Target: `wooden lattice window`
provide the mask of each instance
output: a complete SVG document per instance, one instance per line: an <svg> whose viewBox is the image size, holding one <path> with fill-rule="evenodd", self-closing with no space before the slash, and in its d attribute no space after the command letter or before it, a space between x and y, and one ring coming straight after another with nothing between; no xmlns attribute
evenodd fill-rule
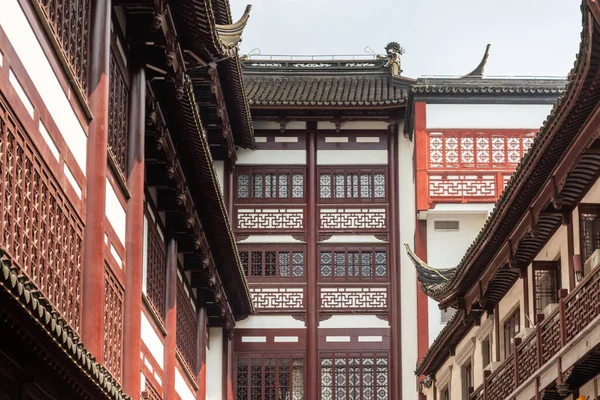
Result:
<svg viewBox="0 0 600 400"><path fill-rule="evenodd" d="M32 280L36 287L55 308L70 326L78 332L81 320L81 276L83 224L76 210L70 202L41 155L37 152L29 134L24 131L0 96L0 246L20 269L19 273L23 273Z"/></svg>
<svg viewBox="0 0 600 400"><path fill-rule="evenodd" d="M304 400L304 376L305 372L304 363L304 358L303 354L273 353L239 353L236 358L236 400Z"/></svg>
<svg viewBox="0 0 600 400"><path fill-rule="evenodd" d="M147 205L147 211L145 217L145 222L147 227L146 250L146 297L151 306L161 320L164 321L165 313L166 279L166 249L163 232L158 221L155 221L157 213L150 213L150 205Z"/></svg>
<svg viewBox="0 0 600 400"><path fill-rule="evenodd" d="M120 382L122 363L123 333L123 318L124 290L121 284L111 270L109 266L106 266L104 277L105 290L104 299L104 340L103 345L104 359L103 363L116 379Z"/></svg>
<svg viewBox="0 0 600 400"><path fill-rule="evenodd" d="M118 56L114 50L110 54L109 111L108 148L113 157L117 167L123 175L127 173L127 152L128 142L127 138L128 116L128 104L129 90L126 77L126 73L120 64Z"/></svg>
<svg viewBox="0 0 600 400"><path fill-rule="evenodd" d="M516 309L510 316L506 318L503 324L504 351L505 359L512 355L515 349L515 339L516 335L520 332L520 310Z"/></svg>
<svg viewBox="0 0 600 400"><path fill-rule="evenodd" d="M532 263L533 267L533 293L535 304L536 314L541 313L547 305L558 302L558 290L560 287L560 261L535 261Z"/></svg>
<svg viewBox="0 0 600 400"><path fill-rule="evenodd" d="M303 279L305 267L305 255L304 248L300 246L268 246L253 246L249 247L243 246L239 246L239 253L242 266L246 275L249 279L256 278L260 278Z"/></svg>
<svg viewBox="0 0 600 400"><path fill-rule="evenodd" d="M321 354L321 400L371 399L388 399L389 392L388 387L389 376L388 365L388 353L334 353L334 354Z"/></svg>
<svg viewBox="0 0 600 400"><path fill-rule="evenodd" d="M197 374L197 332L198 328L197 319L197 315L193 305L194 299L190 294L189 286L185 283L178 281L177 295L176 324L177 322L176 339L177 347L185 363L193 374Z"/></svg>
<svg viewBox="0 0 600 400"><path fill-rule="evenodd" d="M386 175L385 168L319 168L319 196L321 202L345 202L349 201L364 202L385 202L386 198Z"/></svg>
<svg viewBox="0 0 600 400"><path fill-rule="evenodd" d="M81 0L77 1L69 0L33 0L39 3L45 17L48 21L48 25L66 58L67 62L83 92L85 95L87 88L87 74L88 70L90 31L90 19L91 9L89 0Z"/></svg>
<svg viewBox="0 0 600 400"><path fill-rule="evenodd" d="M596 249L600 248L600 205L590 204L581 204L579 208L580 222L580 241L582 260L584 264Z"/></svg>
<svg viewBox="0 0 600 400"><path fill-rule="evenodd" d="M237 202L249 202L253 203L258 202L266 203L273 202L302 202L305 197L305 189L304 168L266 167L241 167L237 168L236 183Z"/></svg>
<svg viewBox="0 0 600 400"><path fill-rule="evenodd" d="M360 247L346 246L348 247L320 247L320 279L323 280L387 280L388 272L388 260L386 247L381 246L369 247L362 246Z"/></svg>

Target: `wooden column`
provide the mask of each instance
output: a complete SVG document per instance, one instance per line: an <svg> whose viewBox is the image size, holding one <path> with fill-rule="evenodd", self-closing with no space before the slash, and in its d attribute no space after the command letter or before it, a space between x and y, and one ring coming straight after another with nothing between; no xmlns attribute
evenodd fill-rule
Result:
<svg viewBox="0 0 600 400"><path fill-rule="evenodd" d="M172 235L168 240L167 244L166 275L166 304L165 327L167 332L164 344L164 363L163 386L163 400L176 400L175 382L176 364L176 333L177 277L177 241Z"/></svg>
<svg viewBox="0 0 600 400"><path fill-rule="evenodd" d="M574 232L572 211L569 211L566 215L565 219L567 223L567 236L568 256L569 278L569 291L573 290L575 286L575 276L574 253Z"/></svg>
<svg viewBox="0 0 600 400"><path fill-rule="evenodd" d="M145 71L143 65L132 71L129 104L128 160L127 183L130 195L127 205L126 224L126 246L124 320L123 367L123 390L134 398L139 397L141 362L140 358L141 338L142 283L143 275L144 201L144 146L145 124Z"/></svg>
<svg viewBox="0 0 600 400"><path fill-rule="evenodd" d="M523 291L524 303L525 326L527 329L530 325L530 310L529 289L528 268L526 266L521 268L520 273L520 277L522 281L523 288L522 289Z"/></svg>
<svg viewBox="0 0 600 400"><path fill-rule="evenodd" d="M390 384L389 392L391 399L401 399L402 391L401 348L401 316L400 255L398 250L399 234L399 220L398 167L397 163L398 149L398 142L395 124L390 124L388 130L388 184L389 212L389 263L390 279L391 283L390 288L390 317L391 337L390 339L391 343L389 380Z"/></svg>
<svg viewBox="0 0 600 400"><path fill-rule="evenodd" d="M428 297L421 289L421 283L417 280L417 321L418 343L418 361L423 358L429 347L428 324ZM427 220L416 220L415 254L425 262L427 261Z"/></svg>
<svg viewBox="0 0 600 400"><path fill-rule="evenodd" d="M234 389L234 367L233 369L234 359L233 357L234 349L233 335L224 328L223 331L223 379L223 387L222 396L223 400L235 400Z"/></svg>
<svg viewBox="0 0 600 400"><path fill-rule="evenodd" d="M224 174L223 193L225 200L229 217L230 218L232 227L234 226L233 221L233 211L234 189L234 169L231 160L227 159L224 163Z"/></svg>
<svg viewBox="0 0 600 400"><path fill-rule="evenodd" d="M317 282L318 278L317 225L317 187L318 187L316 158L317 152L317 129L316 122L311 121L307 123L308 138L307 143L307 212L305 217L306 225L307 260L307 287L306 291L307 305L306 319L307 337L306 369L307 399L319 399L320 374L320 365L318 351L318 328L319 320L318 313L319 303Z"/></svg>
<svg viewBox="0 0 600 400"><path fill-rule="evenodd" d="M198 307L198 315L197 322L198 320L197 341L197 361L198 373L196 379L196 383L198 387L196 396L196 400L206 400L206 391L207 385L206 378L207 368L206 364L207 334L207 317L205 304Z"/></svg>
<svg viewBox="0 0 600 400"><path fill-rule="evenodd" d="M92 7L88 87L88 103L94 118L90 124L87 141L86 181L86 222L84 231L82 279L82 340L87 349L94 355L99 362L103 362L104 270L104 229L107 161L109 88L110 27L111 7L111 0L92 0Z"/></svg>

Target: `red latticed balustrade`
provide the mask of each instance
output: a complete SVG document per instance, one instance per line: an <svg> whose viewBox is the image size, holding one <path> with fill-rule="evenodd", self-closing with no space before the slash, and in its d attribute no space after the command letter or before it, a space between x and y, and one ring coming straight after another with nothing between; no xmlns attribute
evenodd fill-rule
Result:
<svg viewBox="0 0 600 400"><path fill-rule="evenodd" d="M511 357L489 376L487 388L487 399L506 399L512 391L516 389L515 383L514 362L514 358Z"/></svg>
<svg viewBox="0 0 600 400"><path fill-rule="evenodd" d="M104 355L104 359L103 363L111 373L116 380L120 381L121 377L122 359L123 325L123 314L124 290L117 278L108 266L106 266L104 275L105 285L104 314L104 345L103 349Z"/></svg>
<svg viewBox="0 0 600 400"><path fill-rule="evenodd" d="M176 338L177 348L181 355L185 364L192 373L196 374L197 344L197 316L192 305L192 299L188 294L182 283L178 281L177 298L177 312L176 321L177 325Z"/></svg>
<svg viewBox="0 0 600 400"><path fill-rule="evenodd" d="M600 271L596 271L588 276L578 287L576 291L572 292L564 301L566 309L565 311L566 327L566 340L570 341L600 314Z"/></svg>
<svg viewBox="0 0 600 400"><path fill-rule="evenodd" d="M146 298L162 322L164 321L165 313L165 309L166 283L165 279L166 275L166 261L165 244L158 231L159 227L155 225L150 217L148 218L147 254Z"/></svg>
<svg viewBox="0 0 600 400"><path fill-rule="evenodd" d="M561 349L560 324L560 315L556 309L548 318L541 322L541 357L542 365L545 363Z"/></svg>
<svg viewBox="0 0 600 400"><path fill-rule="evenodd" d="M127 173L127 141L128 102L129 90L122 70L119 66L115 53L111 51L110 62L110 78L109 88L110 92L109 103L109 119L108 142L109 149L114 158L116 164L122 174Z"/></svg>
<svg viewBox="0 0 600 400"><path fill-rule="evenodd" d="M70 68L83 92L85 94L88 86L87 81L88 57L90 34L89 30L90 22L90 0L33 0L41 10L47 21L50 29L64 55L69 68Z"/></svg>
<svg viewBox="0 0 600 400"><path fill-rule="evenodd" d="M81 254L83 223L70 203L38 152L34 150L33 144L8 109L2 99L0 101L0 245L24 274L29 277L75 331L80 330L81 282Z"/></svg>
<svg viewBox="0 0 600 400"><path fill-rule="evenodd" d="M522 383L527 379L532 376L534 372L538 369L538 360L536 336L532 333L517 349L518 371L517 369L518 377L518 383Z"/></svg>
<svg viewBox="0 0 600 400"><path fill-rule="evenodd" d="M158 390L156 390L146 379L145 389L143 393L142 391L142 399L147 400L160 400L163 398L162 397Z"/></svg>

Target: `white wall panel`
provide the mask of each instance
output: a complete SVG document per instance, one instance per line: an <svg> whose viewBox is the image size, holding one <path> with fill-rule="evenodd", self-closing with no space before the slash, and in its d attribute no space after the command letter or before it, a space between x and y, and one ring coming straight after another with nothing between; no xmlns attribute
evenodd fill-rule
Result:
<svg viewBox="0 0 600 400"><path fill-rule="evenodd" d="M181 400L195 400L196 398L194 393L187 384L185 379L176 367L175 382L175 389Z"/></svg>
<svg viewBox="0 0 600 400"><path fill-rule="evenodd" d="M207 349L206 360L206 364L207 372L206 376L207 382L207 400L222 400L222 372L223 362L222 358L223 354L223 328L209 328L209 348Z"/></svg>
<svg viewBox="0 0 600 400"><path fill-rule="evenodd" d="M37 90L84 174L86 173L86 155L87 137L56 76L19 4L19 0L3 0L0 15L0 23Z"/></svg>
<svg viewBox="0 0 600 400"><path fill-rule="evenodd" d="M126 218L126 212L121 204L113 187L108 179L106 179L106 207L105 212L108 220L112 226L121 242L124 246L125 242Z"/></svg>
<svg viewBox="0 0 600 400"><path fill-rule="evenodd" d="M144 343L160 367L164 369L164 348L163 344L145 314L141 311L141 338Z"/></svg>
<svg viewBox="0 0 600 400"><path fill-rule="evenodd" d="M482 128L495 129L539 129L552 109L552 104L540 104L536 105L528 104L426 104L426 129L453 128L478 129Z"/></svg>
<svg viewBox="0 0 600 400"><path fill-rule="evenodd" d="M381 320L374 315L359 315L347 314L345 315L333 315L330 319L319 322L319 328L389 328L389 325L388 321Z"/></svg>
<svg viewBox="0 0 600 400"><path fill-rule="evenodd" d="M349 121L345 122L342 122L340 128L342 130L382 130L388 129L388 123L384 121ZM317 121L317 129L322 130L335 130L336 128L335 123L327 121Z"/></svg>
<svg viewBox="0 0 600 400"><path fill-rule="evenodd" d="M224 193L225 175L225 168L224 161L220 161L218 160L213 163L215 170L220 186L221 191L222 195Z"/></svg>
<svg viewBox="0 0 600 400"><path fill-rule="evenodd" d="M236 162L238 166L247 165L306 165L306 150L255 150L241 149L237 151L238 158Z"/></svg>
<svg viewBox="0 0 600 400"><path fill-rule="evenodd" d="M317 150L317 164L320 165L387 165L387 150Z"/></svg>
<svg viewBox="0 0 600 400"><path fill-rule="evenodd" d="M286 328L291 329L305 329L304 321L299 321L288 315L254 315L236 323L236 328L241 329L268 329L272 328L277 329L281 328L282 329Z"/></svg>

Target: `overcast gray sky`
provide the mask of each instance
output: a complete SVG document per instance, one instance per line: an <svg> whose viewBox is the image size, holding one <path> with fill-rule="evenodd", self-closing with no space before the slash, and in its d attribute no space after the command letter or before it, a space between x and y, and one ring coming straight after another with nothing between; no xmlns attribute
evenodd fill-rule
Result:
<svg viewBox="0 0 600 400"><path fill-rule="evenodd" d="M407 50L402 59L403 75L415 78L426 75L462 75L473 69L479 62L487 43L492 44L485 75L566 76L572 67L579 48L581 25L580 0L294 0L230 0L234 20L240 17L247 3L253 4L250 20L244 32L241 50L244 54L255 48L260 48L262 54L363 54L365 45L382 54L385 46L390 41L398 41Z"/></svg>

